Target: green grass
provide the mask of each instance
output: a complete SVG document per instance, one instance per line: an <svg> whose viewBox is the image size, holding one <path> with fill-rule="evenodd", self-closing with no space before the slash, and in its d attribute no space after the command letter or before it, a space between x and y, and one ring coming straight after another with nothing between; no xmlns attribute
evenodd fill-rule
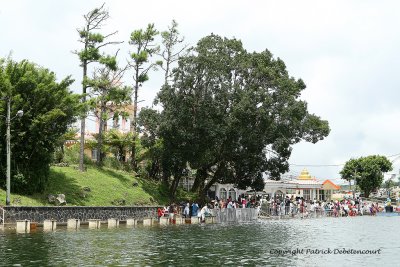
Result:
<svg viewBox="0 0 400 267"><path fill-rule="evenodd" d="M119 205L117 200L125 200L125 206L140 205L156 205L168 203L168 197L167 190L158 184L152 181L135 178L131 173L104 168L97 168L92 166L88 166L87 172L81 173L73 167L51 167L51 169L48 186L43 193L29 196L11 193L11 204L15 206L42 206L53 205L48 203L48 194L65 194L68 206L108 206ZM0 205L5 205L6 192L0 188ZM84 187L90 187L90 192L84 191ZM132 186L135 181L139 186Z"/></svg>

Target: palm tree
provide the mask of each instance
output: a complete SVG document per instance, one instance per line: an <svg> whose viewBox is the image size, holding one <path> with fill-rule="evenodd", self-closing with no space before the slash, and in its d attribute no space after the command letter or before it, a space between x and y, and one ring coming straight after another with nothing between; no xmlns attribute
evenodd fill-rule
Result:
<svg viewBox="0 0 400 267"><path fill-rule="evenodd" d="M105 140L104 140L106 145L110 146L111 150L114 154L117 159L121 162L126 162L126 157L127 153L132 147L133 140L132 133L128 132L129 133L123 133L116 129L112 129L105 133Z"/></svg>

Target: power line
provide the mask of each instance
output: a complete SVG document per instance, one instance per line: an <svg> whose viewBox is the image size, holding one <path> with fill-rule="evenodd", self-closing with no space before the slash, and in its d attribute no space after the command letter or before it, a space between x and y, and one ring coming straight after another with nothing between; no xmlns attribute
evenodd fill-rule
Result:
<svg viewBox="0 0 400 267"><path fill-rule="evenodd" d="M290 166L301 167L338 167L346 165L344 163L342 164L299 164L289 163ZM389 158L394 157L399 157L400 155L400 153L399 153L391 155L385 157Z"/></svg>
<svg viewBox="0 0 400 267"><path fill-rule="evenodd" d="M343 166L346 164L293 164L289 163L290 166L303 167L336 167Z"/></svg>
<svg viewBox="0 0 400 267"><path fill-rule="evenodd" d="M388 156L385 157L391 157L400 156L400 153L396 154L395 154Z"/></svg>

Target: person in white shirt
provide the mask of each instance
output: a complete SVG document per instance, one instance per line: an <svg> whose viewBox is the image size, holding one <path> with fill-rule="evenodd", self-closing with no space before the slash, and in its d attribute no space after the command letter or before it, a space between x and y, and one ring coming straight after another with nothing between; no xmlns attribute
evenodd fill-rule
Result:
<svg viewBox="0 0 400 267"><path fill-rule="evenodd" d="M199 214L198 214L201 219L202 222L205 221L205 216L209 214L210 214L210 210L208 209L207 205L203 205L205 206L200 210Z"/></svg>
<svg viewBox="0 0 400 267"><path fill-rule="evenodd" d="M183 214L185 218L189 218L190 209L189 208L189 203L187 203L184 209L184 210Z"/></svg>

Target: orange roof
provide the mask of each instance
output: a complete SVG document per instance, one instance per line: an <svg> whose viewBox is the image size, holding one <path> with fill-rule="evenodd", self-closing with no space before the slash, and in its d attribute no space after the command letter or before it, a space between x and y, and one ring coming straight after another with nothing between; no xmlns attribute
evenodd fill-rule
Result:
<svg viewBox="0 0 400 267"><path fill-rule="evenodd" d="M322 185L329 184L333 186L336 190L339 190L340 188L341 187L335 184L331 181L328 179L326 180L322 183Z"/></svg>

